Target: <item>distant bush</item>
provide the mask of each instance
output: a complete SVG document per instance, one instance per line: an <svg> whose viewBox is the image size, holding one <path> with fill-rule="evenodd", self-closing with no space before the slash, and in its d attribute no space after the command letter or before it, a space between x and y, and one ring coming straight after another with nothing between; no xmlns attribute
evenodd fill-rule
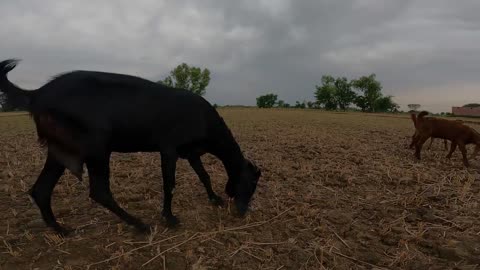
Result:
<svg viewBox="0 0 480 270"><path fill-rule="evenodd" d="M473 108L480 107L480 104L476 103L468 103L470 104L466 104L461 107L464 107Z"/></svg>

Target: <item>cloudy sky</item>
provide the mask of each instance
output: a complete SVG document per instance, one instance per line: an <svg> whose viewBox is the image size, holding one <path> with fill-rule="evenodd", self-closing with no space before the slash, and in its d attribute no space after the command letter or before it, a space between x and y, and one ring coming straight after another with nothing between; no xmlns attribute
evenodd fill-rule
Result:
<svg viewBox="0 0 480 270"><path fill-rule="evenodd" d="M162 1L158 0L52 1L1 0L0 5L0 59L19 58L23 60L8 77L24 88L38 88L56 73L77 69L97 70L131 74L154 80L163 79L171 69L182 62L211 69L211 81L205 97L212 103L254 105L256 96L270 92L277 93L280 99L293 103L297 100L312 100L315 85L320 83L321 75L345 76L350 79L375 72L384 87L384 93L393 95L395 101L405 109L408 103L421 103L423 109L435 111L451 111L451 106L480 101L480 1L415 0L252 0L238 1L190 0Z"/></svg>

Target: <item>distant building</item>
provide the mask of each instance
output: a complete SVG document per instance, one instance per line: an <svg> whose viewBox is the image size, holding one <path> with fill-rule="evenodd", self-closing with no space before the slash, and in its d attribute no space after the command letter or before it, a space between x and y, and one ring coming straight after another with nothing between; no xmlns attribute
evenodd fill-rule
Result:
<svg viewBox="0 0 480 270"><path fill-rule="evenodd" d="M452 114L458 116L475 116L480 117L480 107L452 107Z"/></svg>

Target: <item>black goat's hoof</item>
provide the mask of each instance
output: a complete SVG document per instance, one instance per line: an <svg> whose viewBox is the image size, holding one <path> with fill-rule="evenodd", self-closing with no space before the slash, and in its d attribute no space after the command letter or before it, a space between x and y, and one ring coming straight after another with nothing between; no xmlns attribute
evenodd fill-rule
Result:
<svg viewBox="0 0 480 270"><path fill-rule="evenodd" d="M70 235L72 231L72 229L65 227L63 227L57 224L53 226L53 229L55 232L56 233L63 237L66 237Z"/></svg>
<svg viewBox="0 0 480 270"><path fill-rule="evenodd" d="M174 228L178 227L178 226L180 222L178 218L174 216L169 216L171 217L165 217L166 219L166 224L168 228Z"/></svg>
<svg viewBox="0 0 480 270"><path fill-rule="evenodd" d="M134 226L137 231L141 233L146 233L150 232L150 228L151 228L150 226L144 223L137 223L139 224L135 224Z"/></svg>
<svg viewBox="0 0 480 270"><path fill-rule="evenodd" d="M224 200L220 197L217 195L216 195L209 199L209 200L213 205L223 207L225 204Z"/></svg>

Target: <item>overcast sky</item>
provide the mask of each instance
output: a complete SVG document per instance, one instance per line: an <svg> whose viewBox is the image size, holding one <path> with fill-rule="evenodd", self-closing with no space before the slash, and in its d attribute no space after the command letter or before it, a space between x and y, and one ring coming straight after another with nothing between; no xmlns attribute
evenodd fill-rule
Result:
<svg viewBox="0 0 480 270"><path fill-rule="evenodd" d="M451 106L460 106L469 102L480 102L480 1L446 0L314 0L310 1L269 0L219 1L208 0L144 1L119 0L89 1L44 1L1 0L0 5L0 59L19 58L23 60L9 76L11 80L25 88L38 88L55 74L75 69L97 70L131 74L154 80L163 79L171 69L182 62L211 69L211 81L205 97L212 103L254 105L256 96L270 92L278 94L279 98L291 103L297 100L314 100L313 92L322 75L345 76L350 79L375 72L384 87L383 93L392 95L404 110L409 103L421 103L423 109L435 111L451 111Z"/></svg>

